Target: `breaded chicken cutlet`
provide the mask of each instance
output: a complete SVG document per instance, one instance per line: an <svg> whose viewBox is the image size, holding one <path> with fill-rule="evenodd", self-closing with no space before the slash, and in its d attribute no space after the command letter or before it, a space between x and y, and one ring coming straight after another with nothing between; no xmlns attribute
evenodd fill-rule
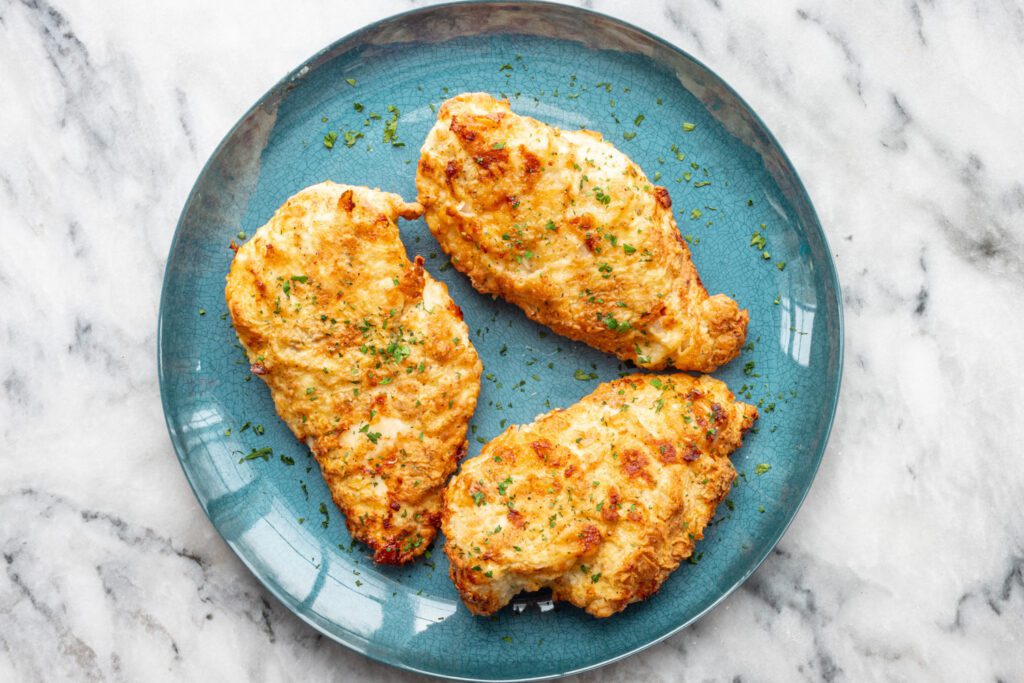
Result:
<svg viewBox="0 0 1024 683"><path fill-rule="evenodd" d="M521 307L531 319L557 332L650 369L670 368L709 372L736 357L744 342L749 314L724 294L707 295L673 217L669 192L651 183L636 164L593 130L566 131L514 113L507 102L483 93L465 93L445 101L423 146L417 172L418 199L424 207L427 224L455 265L480 292L500 296Z"/></svg>
<svg viewBox="0 0 1024 683"><path fill-rule="evenodd" d="M542 415L529 425L513 426L484 446L479 456L465 462L446 490L442 522L451 577L471 613L490 615L508 603L518 592L551 588L555 600L568 601L597 617L607 617L653 594L693 549L736 476L729 458L757 417L756 407L735 401L725 384L713 378L676 374L659 376L635 375L603 384L572 407Z"/></svg>
<svg viewBox="0 0 1024 683"><path fill-rule="evenodd" d="M253 370L269 387L278 413L295 435L310 447L353 538L370 545L376 562L401 564L422 553L436 536L443 488L466 449L466 427L476 405L481 367L460 312L443 285L424 271L420 256L411 263L399 238L397 217L417 218L423 209L387 192L325 182L294 194L236 253L227 279L226 296L231 318Z"/></svg>

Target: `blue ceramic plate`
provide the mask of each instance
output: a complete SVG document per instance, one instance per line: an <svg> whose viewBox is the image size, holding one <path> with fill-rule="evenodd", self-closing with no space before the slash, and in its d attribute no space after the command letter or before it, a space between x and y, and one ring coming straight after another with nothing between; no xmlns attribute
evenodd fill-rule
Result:
<svg viewBox="0 0 1024 683"><path fill-rule="evenodd" d="M842 357L840 292L826 241L805 190L777 142L750 108L710 70L673 46L623 22L575 8L545 4L477 3L419 9L366 27L314 56L265 95L227 135L199 177L181 215L167 266L160 314L159 357L161 389L169 431L186 475L215 528L270 592L313 627L348 647L398 667L456 678L500 680L547 677L592 668L640 650L693 622L750 575L781 537L808 491L824 451L838 395ZM383 188L413 200L417 154L441 102L455 93L480 90L509 97L515 111L566 128L584 127L600 131L670 191L681 228L708 290L730 294L750 311L749 345L740 358L716 373L739 395L761 407L761 420L734 459L740 477L697 549L694 562L682 565L653 598L609 619L596 620L575 608L528 595L492 618L474 618L464 609L449 579L440 540L427 557L406 568L375 567L362 546L352 544L311 457L276 416L266 386L252 378L225 311L224 282L232 255L228 243L252 234L294 191L326 179ZM450 265L422 220L400 224L409 255L420 254L462 308L486 371L470 436L472 456L507 424L527 422L554 407L570 405L602 382L631 369L610 356L552 334L510 306L478 294ZM384 125L394 114L398 110L398 147L383 141ZM269 446L273 457L239 461L242 455ZM331 131L340 133L331 150L323 142Z"/></svg>

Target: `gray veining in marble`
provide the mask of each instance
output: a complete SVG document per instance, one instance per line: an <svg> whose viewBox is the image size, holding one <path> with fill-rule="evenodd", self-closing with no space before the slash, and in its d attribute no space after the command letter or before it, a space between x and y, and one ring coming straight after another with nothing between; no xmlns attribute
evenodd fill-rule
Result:
<svg viewBox="0 0 1024 683"><path fill-rule="evenodd" d="M746 584L695 626L638 656L580 677L587 680L709 681L800 680L1024 680L1024 362L1024 68L1024 7L1020 3L919 0L885 3L832 3L815 0L745 3L732 0L595 1L584 5L629 20L674 42L707 63L736 88L776 133L808 187L829 237L845 291L847 357L841 405L828 453L808 501L776 551ZM227 549L198 507L176 462L164 427L155 370L155 332L161 277L175 222L194 178L225 131L277 79L320 47L370 21L424 3L243 3L98 3L0 0L0 658L0 681L111 680L404 680L406 676L327 641L277 604Z"/></svg>

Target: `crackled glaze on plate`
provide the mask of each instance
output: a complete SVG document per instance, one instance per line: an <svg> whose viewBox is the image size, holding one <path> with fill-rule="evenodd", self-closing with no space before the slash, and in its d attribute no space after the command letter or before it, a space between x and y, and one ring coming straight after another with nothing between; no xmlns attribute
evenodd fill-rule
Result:
<svg viewBox="0 0 1024 683"><path fill-rule="evenodd" d="M486 3L421 9L368 27L324 50L275 87L233 129L206 165L183 211L167 266L160 316L160 378L168 426L186 475L216 529L271 592L314 627L349 647L399 667L451 677L496 680L546 677L590 668L637 651L690 623L748 577L782 536L813 480L832 423L842 362L841 308L834 268L813 208L788 160L754 113L706 67L656 38L607 17L564 6ZM374 567L363 547L353 546L311 457L276 417L268 391L250 372L225 312L224 279L240 230L249 235L293 192L324 179L379 187L413 200L417 151L444 98L470 89L508 96L515 111L566 128L585 127L600 131L670 191L680 227L709 292L725 292L750 310L749 346L740 358L714 374L762 409L758 427L732 459L741 477L697 548L699 561L682 565L655 596L610 619L596 620L574 608L527 595L491 619L473 618L458 600L439 541L429 557L405 568ZM422 220L400 224L409 255L421 254L463 310L486 372L470 437L470 456L508 424L531 421L538 413L573 403L601 382L633 369L604 354L557 336L527 320L516 308L480 295L449 264ZM397 147L382 141L389 104L400 110ZM325 133L363 132L350 147L341 134L331 150L323 145ZM239 458L265 446L274 450L269 460ZM382 115L363 126L370 111Z"/></svg>

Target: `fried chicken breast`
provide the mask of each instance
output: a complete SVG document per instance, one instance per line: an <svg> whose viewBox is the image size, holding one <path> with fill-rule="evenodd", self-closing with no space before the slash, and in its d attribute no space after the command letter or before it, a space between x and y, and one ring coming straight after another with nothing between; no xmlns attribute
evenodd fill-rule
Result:
<svg viewBox="0 0 1024 683"><path fill-rule="evenodd" d="M513 113L508 102L483 93L460 94L444 103L422 149L417 174L418 199L425 208L427 224L455 265L480 292L500 296L521 307L531 319L551 327L554 331L650 369L666 368L709 372L736 357L744 342L749 314L724 294L707 295L676 225L667 189L652 184L637 165L593 130L565 131Z"/></svg>
<svg viewBox="0 0 1024 683"><path fill-rule="evenodd" d="M309 445L352 536L372 547L376 562L401 564L423 552L436 536L443 488L466 449L466 429L477 399L481 366L459 309L449 297L446 287L424 271L422 257L411 263L399 238L397 217L417 218L423 209L392 193L325 182L305 189L288 199L236 254L227 277L226 297L231 318L255 374L269 386L277 411L298 439Z"/></svg>
<svg viewBox="0 0 1024 683"><path fill-rule="evenodd" d="M531 424L512 427L484 446L479 456L465 462L446 490L442 520L451 577L471 613L488 616L509 602L517 592L552 588L554 599L568 601L597 617L607 617L655 593L671 572L691 553L719 503L726 497L736 473L729 458L757 417L757 408L736 401L724 383L712 378L677 374L661 376L635 375L603 384L575 405L540 416Z"/></svg>

